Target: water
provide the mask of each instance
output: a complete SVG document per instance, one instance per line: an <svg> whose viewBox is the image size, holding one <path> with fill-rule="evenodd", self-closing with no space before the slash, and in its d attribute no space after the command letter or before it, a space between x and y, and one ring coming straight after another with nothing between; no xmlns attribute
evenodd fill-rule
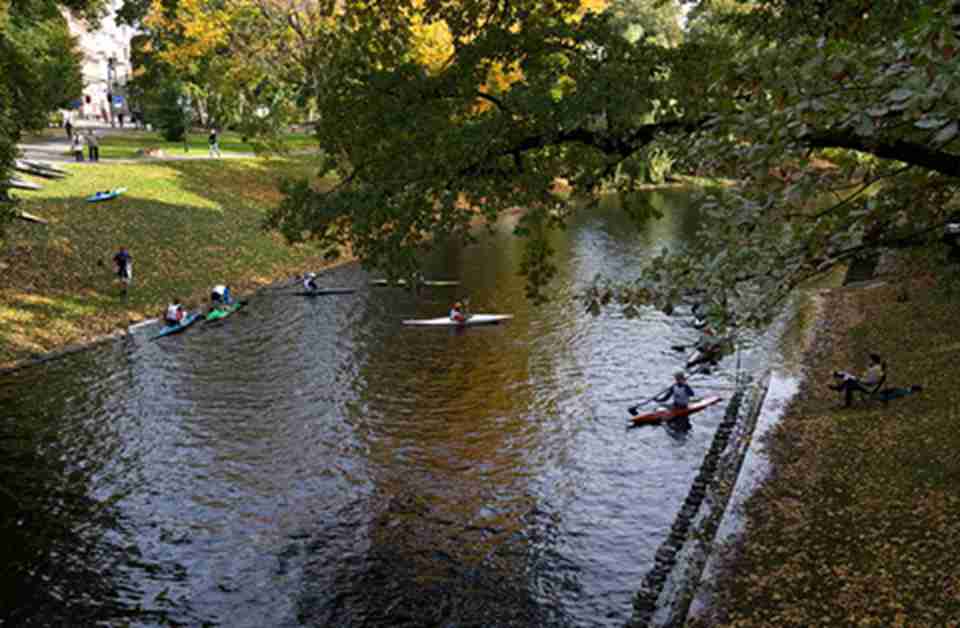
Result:
<svg viewBox="0 0 960 628"><path fill-rule="evenodd" d="M683 357L669 347L695 337L682 321L647 309L630 321L614 307L593 318L571 296L598 273L629 278L647 253L692 237L696 217L682 192L653 194L668 216L638 233L614 207L603 207L555 238L561 268L548 304L537 308L526 301L518 268L522 247L509 236L510 221L472 247L442 251L432 258L428 276L462 279L461 287L427 289L419 296L394 288L366 288L368 276L352 264L321 276L323 285L363 287L357 294L302 299L279 286L254 295L246 309L221 323L199 326L153 343L149 327L122 340L0 378L0 531L6 539L0 610L3 625L76 625L361 626L621 626L631 617L631 601L689 488L724 410L722 404L700 414L688 433L654 426L628 430L625 407L666 387ZM443 316L454 299L468 297L475 312L514 313L507 325L459 330L402 327L402 318ZM729 395L735 370L730 360L718 374L691 382L699 392Z"/></svg>

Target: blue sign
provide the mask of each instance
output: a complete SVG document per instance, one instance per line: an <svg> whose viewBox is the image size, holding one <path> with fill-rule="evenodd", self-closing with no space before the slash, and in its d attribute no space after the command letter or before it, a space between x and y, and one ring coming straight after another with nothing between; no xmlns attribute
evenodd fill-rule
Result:
<svg viewBox="0 0 960 628"><path fill-rule="evenodd" d="M120 95L114 95L113 98L113 105L116 106L122 106L124 102L124 97Z"/></svg>

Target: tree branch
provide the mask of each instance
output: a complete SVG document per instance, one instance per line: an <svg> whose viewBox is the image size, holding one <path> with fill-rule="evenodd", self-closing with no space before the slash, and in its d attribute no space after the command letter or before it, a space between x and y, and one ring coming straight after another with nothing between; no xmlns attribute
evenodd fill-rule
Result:
<svg viewBox="0 0 960 628"><path fill-rule="evenodd" d="M891 159L918 166L952 177L960 177L960 156L941 150L932 149L925 145L901 140L869 142L849 131L832 130L811 133L800 139L803 144L815 148L842 148L870 154L886 159Z"/></svg>

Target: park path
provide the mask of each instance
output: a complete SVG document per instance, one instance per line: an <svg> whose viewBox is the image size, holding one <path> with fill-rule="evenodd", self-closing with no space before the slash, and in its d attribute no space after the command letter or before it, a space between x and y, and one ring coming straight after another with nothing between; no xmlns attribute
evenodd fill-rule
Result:
<svg viewBox="0 0 960 628"><path fill-rule="evenodd" d="M19 143L23 159L52 162L74 162L70 142L64 130L60 136L40 139ZM219 159L215 157L211 157L205 149L196 149L189 153L167 152L161 157L143 157L134 159L122 158L101 158L101 162L122 163L140 163L146 161L192 160ZM74 129L80 132L94 130L101 139L107 136L136 132L142 130L134 127L115 127L96 121L79 120L74 123ZM240 158L251 158L256 155L251 152L229 152L223 151L221 159Z"/></svg>

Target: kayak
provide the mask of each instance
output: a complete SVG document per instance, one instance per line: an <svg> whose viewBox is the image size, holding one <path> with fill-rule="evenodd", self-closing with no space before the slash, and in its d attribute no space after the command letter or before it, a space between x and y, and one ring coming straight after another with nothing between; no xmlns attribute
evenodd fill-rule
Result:
<svg viewBox="0 0 960 628"><path fill-rule="evenodd" d="M69 175L68 171L49 162L23 159L18 161L27 167L31 167L36 169L48 171L64 175Z"/></svg>
<svg viewBox="0 0 960 628"><path fill-rule="evenodd" d="M723 399L717 396L712 396L690 404L684 409L665 408L645 414L635 416L630 419L633 424L637 425L649 423L655 423L666 420L688 416L701 411L719 402Z"/></svg>
<svg viewBox="0 0 960 628"><path fill-rule="evenodd" d="M308 290L291 293L295 296L313 297L316 296L340 294L350 294L357 291L354 289L338 288L322 289L307 291Z"/></svg>
<svg viewBox="0 0 960 628"><path fill-rule="evenodd" d="M171 325L172 324L166 324L162 330L153 337L154 340L183 331L191 325L203 319L202 314L199 312L188 314L180 323Z"/></svg>
<svg viewBox="0 0 960 628"><path fill-rule="evenodd" d="M115 189L106 191L98 192L86 198L85 200L90 203L104 201L116 198L125 192L127 188L115 188Z"/></svg>
<svg viewBox="0 0 960 628"><path fill-rule="evenodd" d="M466 321L460 322L455 321L447 317L427 319L410 319L401 321L404 325L417 326L468 327L466 326L489 325L497 324L513 318L513 316L508 314L472 314Z"/></svg>
<svg viewBox="0 0 960 628"><path fill-rule="evenodd" d="M38 166L18 160L14 164L14 170L35 176L46 178L61 179L67 176L66 172Z"/></svg>
<svg viewBox="0 0 960 628"><path fill-rule="evenodd" d="M209 322L223 319L242 308L246 303L246 301L240 301L225 307L217 307L213 309L206 315L205 320Z"/></svg>
<svg viewBox="0 0 960 628"><path fill-rule="evenodd" d="M8 178L10 179L0 181L0 190L9 187L18 189L35 191L43 189L41 185L18 178Z"/></svg>
<svg viewBox="0 0 960 628"><path fill-rule="evenodd" d="M454 280L422 280L419 285L435 287L458 286L461 282ZM370 281L370 285L380 286L393 285L402 286L406 286L408 282L403 279L399 279L392 282L386 279L375 279Z"/></svg>

